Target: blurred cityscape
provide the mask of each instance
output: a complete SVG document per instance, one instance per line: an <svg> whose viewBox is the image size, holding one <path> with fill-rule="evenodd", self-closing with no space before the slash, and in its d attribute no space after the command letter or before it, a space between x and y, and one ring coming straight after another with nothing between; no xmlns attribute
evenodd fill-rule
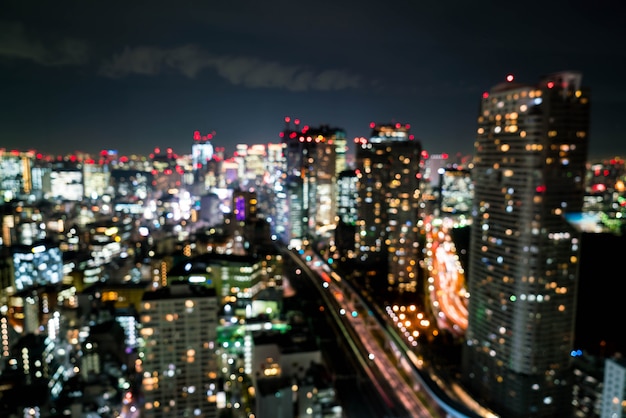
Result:
<svg viewBox="0 0 626 418"><path fill-rule="evenodd" d="M108 148L97 154L45 155L33 150L0 150L0 416L7 417L501 417L621 417L626 411L626 363L621 357L626 341L621 325L620 258L626 249L626 170L620 156L594 161L587 157L590 95L577 72L561 72L527 85L510 78L480 96L474 155L428 153L407 122L371 122L371 136L349 139L341 127L310 126L290 117L278 122L276 142L237 146L231 156L211 143L215 132L190 134L188 155L157 148L147 155L124 155Z"/></svg>

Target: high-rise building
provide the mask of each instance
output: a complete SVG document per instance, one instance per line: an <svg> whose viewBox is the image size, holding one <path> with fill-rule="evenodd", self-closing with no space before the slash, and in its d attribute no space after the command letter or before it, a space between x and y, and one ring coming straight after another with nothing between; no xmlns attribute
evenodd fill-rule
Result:
<svg viewBox="0 0 626 418"><path fill-rule="evenodd" d="M566 416L571 404L571 373L580 250L580 233L566 221L565 214L582 210L589 127L589 91L581 85L581 74L573 72L562 72L547 76L535 85L517 84L512 76L483 94L475 144L473 220L470 242L469 285L469 323L463 357L464 376L470 389L496 411L507 417L543 417Z"/></svg>
<svg viewBox="0 0 626 418"><path fill-rule="evenodd" d="M626 361L622 358L613 359L612 357L605 360L605 369L604 376L601 412L601 418L620 418L626 416Z"/></svg>
<svg viewBox="0 0 626 418"><path fill-rule="evenodd" d="M49 199L58 199L77 202L83 200L84 194L83 171L76 167L54 167L50 173L50 189L45 196Z"/></svg>
<svg viewBox="0 0 626 418"><path fill-rule="evenodd" d="M376 264L382 263L388 266L387 281L389 286L396 290L412 292L416 290L419 253L418 242L418 224L421 143L410 134L408 124L379 124L371 123L372 133L370 139L356 138L356 168L358 180L358 215L356 241L356 255L361 261Z"/></svg>
<svg viewBox="0 0 626 418"><path fill-rule="evenodd" d="M270 143L267 147L266 171L267 177L264 182L266 186L267 192L265 199L260 199L260 211L263 213L270 224L271 231L275 237L287 237L288 216L287 195L285 187L286 172L286 161L283 151L286 145L285 143Z"/></svg>
<svg viewBox="0 0 626 418"><path fill-rule="evenodd" d="M473 196L473 184L470 170L455 168L439 168L439 175L440 179L439 186L439 202L438 209L443 213L460 216L464 215L469 213L471 207Z"/></svg>
<svg viewBox="0 0 626 418"><path fill-rule="evenodd" d="M238 164L238 179L241 189L246 190L256 190L261 186L266 173L266 161L268 157L267 147L262 144L247 145L245 144L238 144L233 158Z"/></svg>
<svg viewBox="0 0 626 418"><path fill-rule="evenodd" d="M298 219L294 219L295 214L293 206L289 206L290 217L290 227L284 229L289 234L282 240L292 244L301 241L311 235L315 235L320 228L325 228L335 223L336 209L336 188L337 164L345 165L345 132L339 128L332 128L326 125L314 128L307 126L300 127L300 121L296 119L292 128L290 118L285 118L286 128L281 134L282 141L285 145L286 175L282 178L288 191L285 197L289 203L294 203L303 213ZM343 161L337 162L337 154L338 150Z"/></svg>
<svg viewBox="0 0 626 418"><path fill-rule="evenodd" d="M345 170L339 173L337 181L337 215L340 220L346 224L351 225L355 225L358 219L356 203L358 195L358 179L354 170Z"/></svg>
<svg viewBox="0 0 626 418"><path fill-rule="evenodd" d="M211 140L216 132L210 133L206 135L201 135L200 131L194 131L193 138L194 141L192 145L192 162L194 170L200 169L206 166L211 159L212 161L214 154L214 149Z"/></svg>
<svg viewBox="0 0 626 418"><path fill-rule="evenodd" d="M87 160L82 165L84 189L83 192L86 198L96 199L103 196L105 193L109 192L109 186L111 173L110 172L110 168L108 164L98 164L92 160Z"/></svg>
<svg viewBox="0 0 626 418"><path fill-rule="evenodd" d="M7 152L5 148L0 148L0 198L2 202L12 200L29 193L32 191L32 184L31 169L33 165L34 157L34 152L25 152L13 151Z"/></svg>
<svg viewBox="0 0 626 418"><path fill-rule="evenodd" d="M358 178L355 170L345 170L339 173L337 181L337 220L334 235L334 242L336 249L336 253L332 256L343 261L354 258L355 250L355 243L356 227L358 219L357 205L358 193Z"/></svg>
<svg viewBox="0 0 626 418"><path fill-rule="evenodd" d="M11 247L13 257L14 283L13 292L18 291L27 290L33 287L61 283L63 276L63 259L62 252L56 243L51 240L42 240L29 245L15 245Z"/></svg>
<svg viewBox="0 0 626 418"><path fill-rule="evenodd" d="M141 334L145 341L142 351L142 392L144 399L142 417L180 417L184 416L210 418L217 417L217 363L215 354L217 333L217 299L214 288L181 281L144 294L141 314Z"/></svg>

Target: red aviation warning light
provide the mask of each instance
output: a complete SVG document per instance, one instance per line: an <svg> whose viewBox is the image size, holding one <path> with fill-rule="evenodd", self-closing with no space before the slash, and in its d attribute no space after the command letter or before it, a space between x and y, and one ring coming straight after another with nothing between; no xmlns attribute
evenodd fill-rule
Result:
<svg viewBox="0 0 626 418"><path fill-rule="evenodd" d="M193 140L196 141L205 141L213 139L213 138L216 134L215 130L211 132L206 135L202 135L197 129L193 134Z"/></svg>
<svg viewBox="0 0 626 418"><path fill-rule="evenodd" d="M508 74L506 77L506 81L508 82L512 82L514 80L514 76L512 74Z"/></svg>

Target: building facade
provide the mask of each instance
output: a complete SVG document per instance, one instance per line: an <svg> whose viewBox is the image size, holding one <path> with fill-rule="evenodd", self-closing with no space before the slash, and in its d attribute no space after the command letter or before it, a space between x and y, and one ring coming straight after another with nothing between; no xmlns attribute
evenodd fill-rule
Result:
<svg viewBox="0 0 626 418"><path fill-rule="evenodd" d="M623 358L617 359L610 358L605 360L604 378L601 413L601 418L621 418L626 416L626 362Z"/></svg>
<svg viewBox="0 0 626 418"><path fill-rule="evenodd" d="M409 132L410 126L399 124L375 124L370 125L372 131L369 139L361 138L356 140L356 169L358 180L358 214L356 239L356 248L357 258L361 261L374 264L383 263L388 266L387 282L390 287L402 291L415 291L417 284L417 262L419 258L418 231L418 215L420 192L420 167L421 145Z"/></svg>
<svg viewBox="0 0 626 418"><path fill-rule="evenodd" d="M286 128L281 134L286 166L286 172L282 179L284 183L285 195L289 212L288 227L284 228L285 234L282 238L285 242L295 246L316 234L320 228L325 228L335 223L336 209L336 193L337 165L345 166L345 132L339 128L334 128L324 125L313 128L306 126L300 127L300 123L297 119L292 127L290 118L285 118ZM336 160L339 151L340 162Z"/></svg>
<svg viewBox="0 0 626 418"><path fill-rule="evenodd" d="M475 146L473 222L470 244L469 281L469 324L463 358L464 376L471 390L497 412L508 417L544 417L563 416L571 404L571 351L573 346L580 250L580 235L565 219L565 213L582 211L589 124L589 91L581 85L581 75L572 71L549 75L535 85L517 84L511 78L483 94Z"/></svg>
<svg viewBox="0 0 626 418"><path fill-rule="evenodd" d="M217 417L217 371L216 348L218 309L217 298L214 289L181 281L173 283L156 291L144 293L141 313L141 334L144 341L141 358L142 390L144 401L142 417L172 417L193 416L207 418Z"/></svg>

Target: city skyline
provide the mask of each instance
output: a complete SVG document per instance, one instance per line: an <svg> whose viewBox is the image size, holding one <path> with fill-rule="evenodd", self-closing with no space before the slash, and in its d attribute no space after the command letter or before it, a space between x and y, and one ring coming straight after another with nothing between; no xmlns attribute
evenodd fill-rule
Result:
<svg viewBox="0 0 626 418"><path fill-rule="evenodd" d="M426 155L408 123L372 124L369 138L360 138L353 169L345 170L344 131L285 121L284 144L242 146L234 159L212 158L211 147L200 143L190 158L172 158L170 152L146 158L42 158L34 153L0 152L0 191L3 197L0 245L0 416L47 417L76 414L162 417L179 413L212 418L226 414L253 417L325 416L542 417L591 415L591 411L620 409L626 396L616 380L626 380L626 364L606 362L624 353L624 340L608 318L619 318L619 304L607 296L616 277L614 263L623 251L626 226L626 172L623 158L587 164L590 110L594 103L579 72L560 72L526 85L511 79L495 84L482 95L473 165L460 168L445 155ZM602 236L585 241L589 231Z"/></svg>
<svg viewBox="0 0 626 418"><path fill-rule="evenodd" d="M626 155L626 143L620 134L626 127L619 116L626 110L626 88L619 81L626 68L626 53L613 47L626 37L624 5L613 1L594 4L561 1L556 3L525 2L525 8L505 4L497 6L459 3L455 5L367 2L334 4L330 2L302 3L273 2L260 4L246 1L235 4L197 4L166 8L150 3L150 8L137 4L107 3L107 7L85 4L65 5L41 3L37 8L18 2L3 4L0 31L0 74L5 82L0 123L0 147L11 149L36 149L46 153L97 152L103 148L119 150L120 154L147 154L157 147L172 147L176 153L189 153L194 131L215 132L213 143L232 154L236 144L279 142L285 115L312 126L326 124L345 129L348 140L369 134L369 123L405 122L430 153L472 153L481 94L512 72L522 84L542 75L565 70L580 71L591 92L590 158Z"/></svg>

